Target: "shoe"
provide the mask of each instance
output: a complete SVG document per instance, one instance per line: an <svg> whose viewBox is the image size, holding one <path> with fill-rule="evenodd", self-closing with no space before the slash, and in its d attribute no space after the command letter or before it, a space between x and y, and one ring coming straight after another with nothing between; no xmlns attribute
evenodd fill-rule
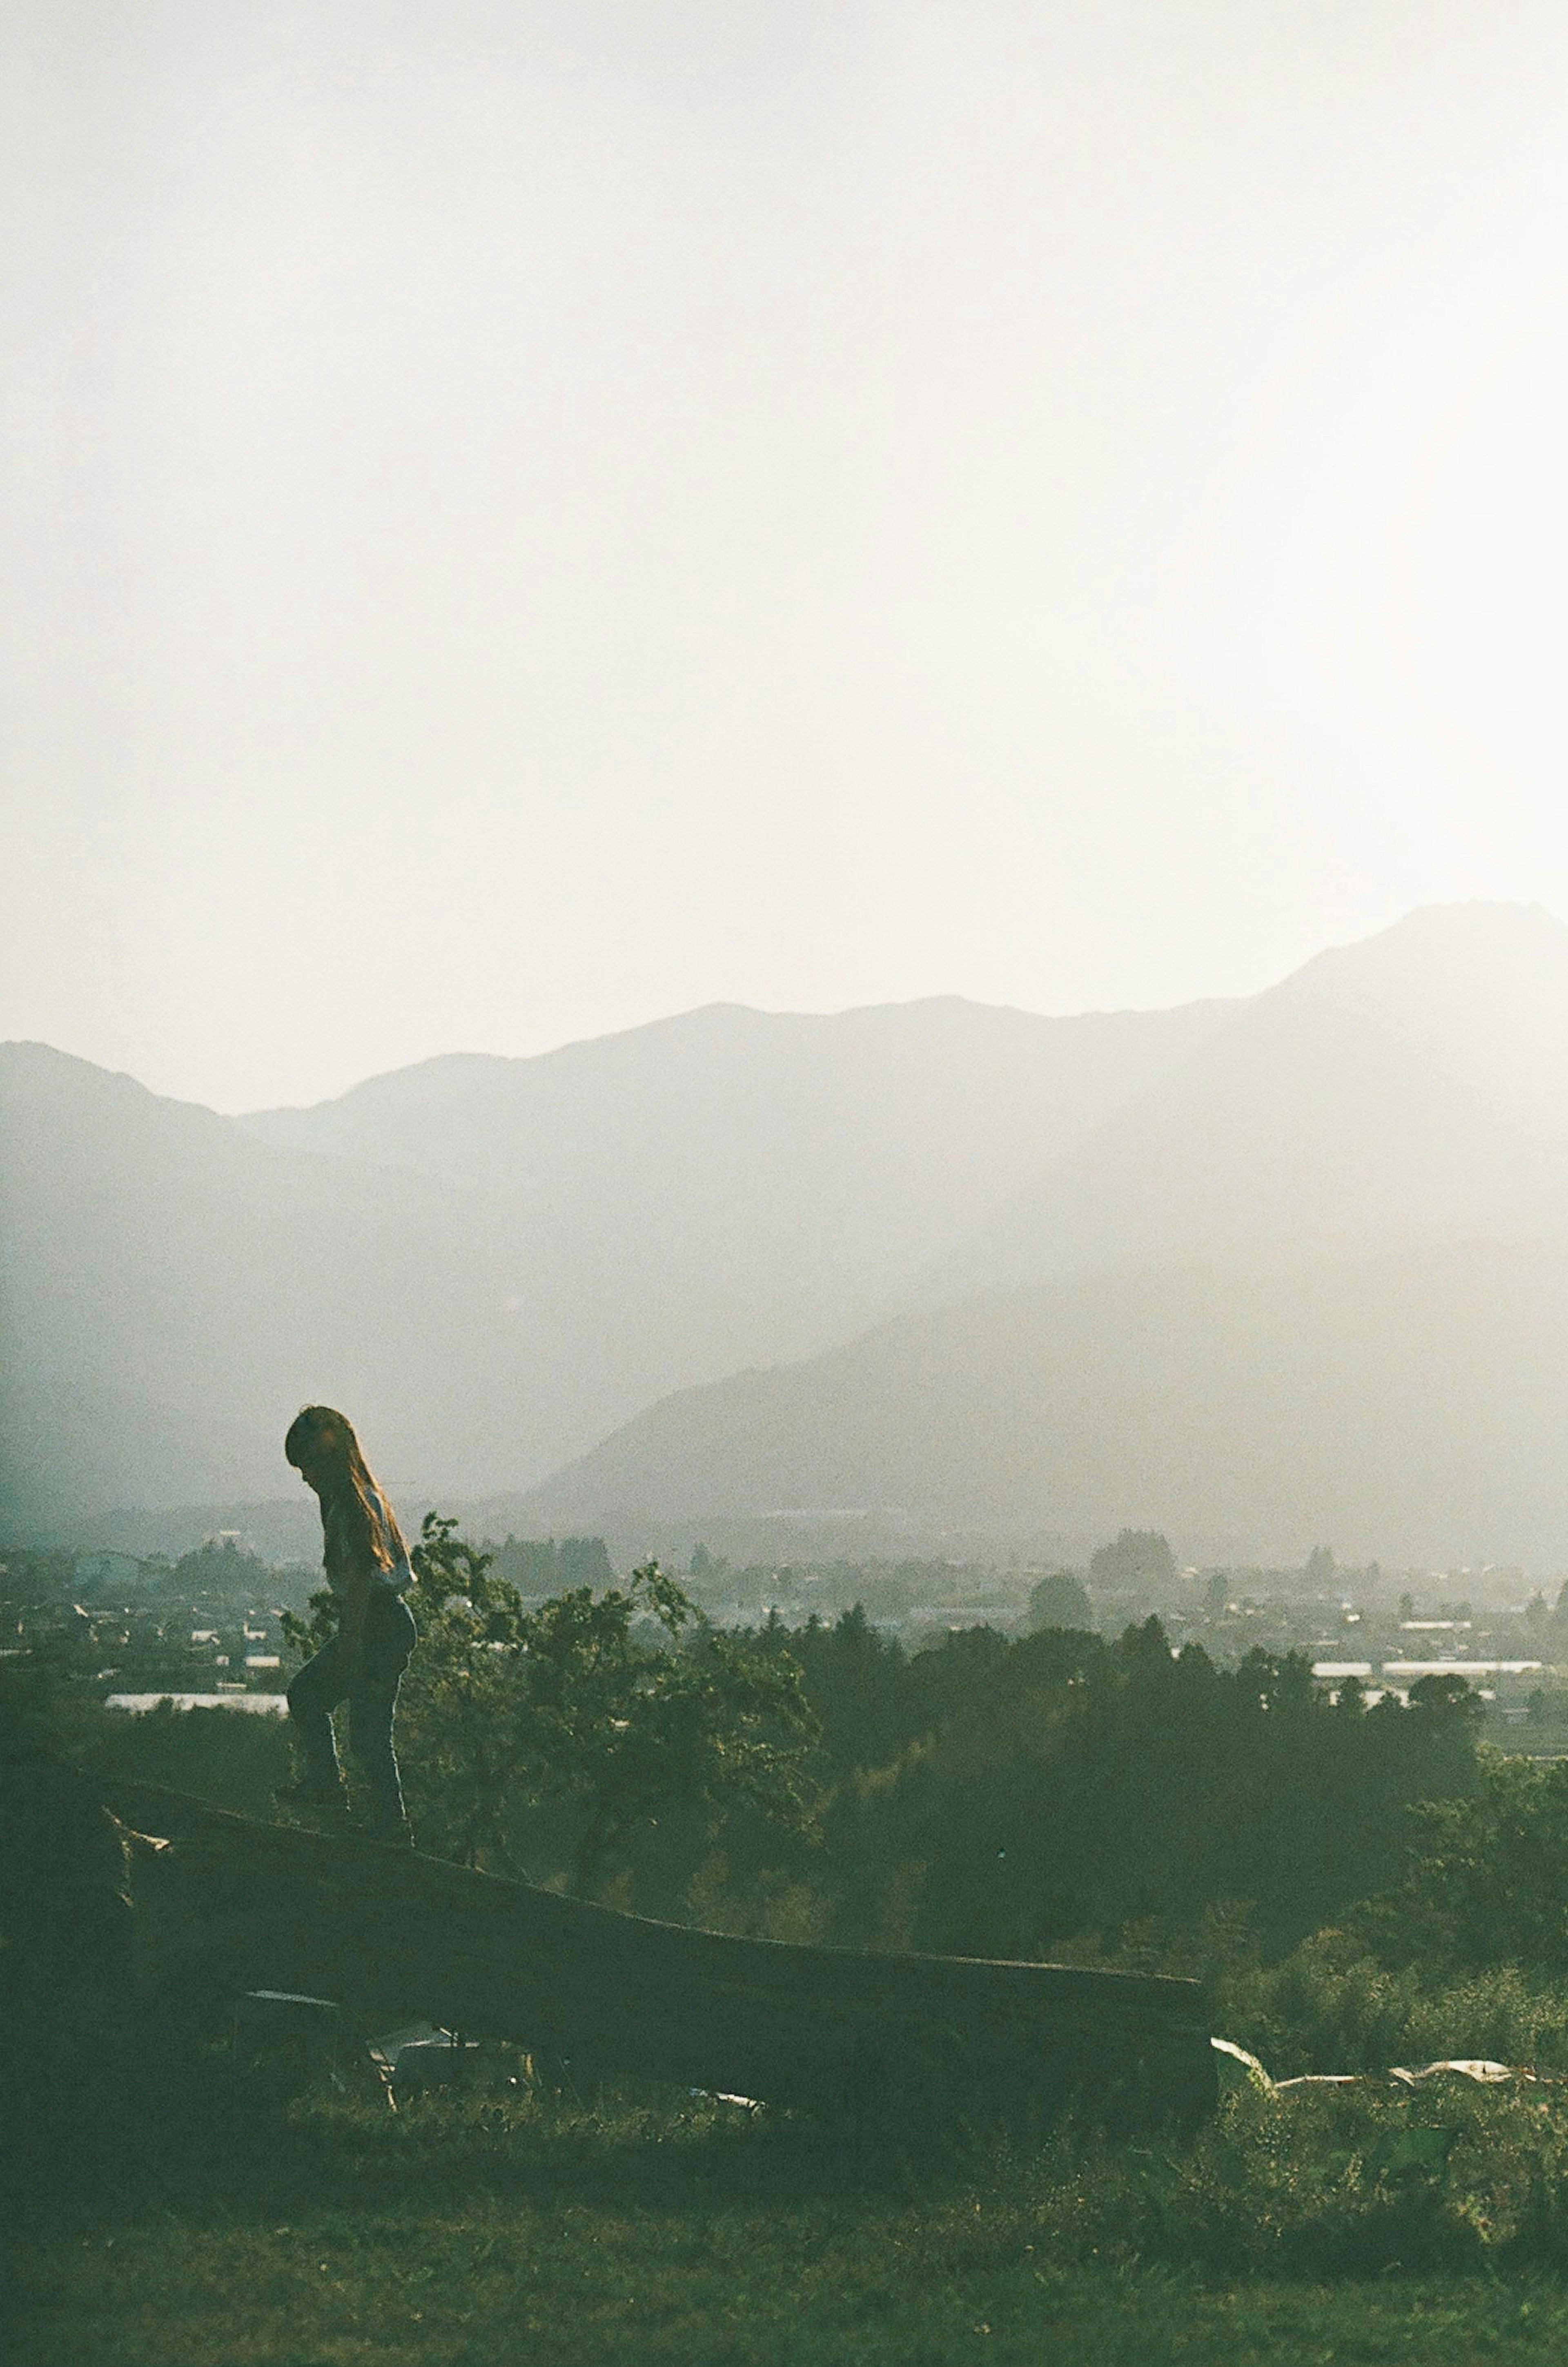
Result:
<svg viewBox="0 0 1568 2367"><path fill-rule="evenodd" d="M290 1784L275 1787L273 1797L281 1804L294 1807L314 1809L330 1813L346 1813L348 1805L346 1787L341 1780L327 1782L312 1778L307 1778Z"/></svg>

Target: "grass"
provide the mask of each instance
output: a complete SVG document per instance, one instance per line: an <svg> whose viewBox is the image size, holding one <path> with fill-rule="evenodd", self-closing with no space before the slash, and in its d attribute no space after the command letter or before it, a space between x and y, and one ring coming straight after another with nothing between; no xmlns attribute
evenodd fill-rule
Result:
<svg viewBox="0 0 1568 2367"><path fill-rule="evenodd" d="M1568 2073L1568 1990L1510 1964L1441 1977L1429 1968L1383 1966L1346 1933L1328 1931L1314 1936L1274 1966L1236 1958L1211 1975L1216 2024L1252 2050L1276 2073L1370 2071L1464 2056Z"/></svg>
<svg viewBox="0 0 1568 2367"><path fill-rule="evenodd" d="M198 2240L161 2263L106 2254L72 2264L68 2299L35 2309L18 2329L17 2367L490 2367L524 2359L562 2367L600 2367L604 2361L688 2362L705 2367L946 2367L951 2361L1095 2362L1095 2367L1158 2367L1158 2362L1420 2361L1430 2365L1560 2359L1568 2333L1568 2304L1557 2290L1424 2282L1413 2288L1263 2284L1214 2291L1157 2271L951 2270L911 2258L863 2260L858 2237L809 2249L739 2224L715 2243L702 2231L620 2224L598 2230L591 2262L569 2225L547 2222L309 2231L308 2258L280 2258L283 2248ZM179 2280L173 2297L154 2290L158 2267Z"/></svg>
<svg viewBox="0 0 1568 2367"><path fill-rule="evenodd" d="M476 2367L681 2361L695 2367L936 2367L950 2361L1132 2362L1546 2361L1568 2345L1568 2112L1554 2090L1477 2091L1455 2082L1399 2101L1370 2090L1234 2096L1195 2140L1118 2145L1068 2130L1033 2149L959 2138L936 2159L836 2137L812 2124L649 2090L578 2105L518 2090L498 2101L429 2099L392 2115L380 2103L313 2092L283 2111L261 2090L214 2087L209 2064L202 2119L193 2087L169 2122L127 2129L118 2159L74 2142L38 2150L14 2203L10 2357L27 2367Z"/></svg>

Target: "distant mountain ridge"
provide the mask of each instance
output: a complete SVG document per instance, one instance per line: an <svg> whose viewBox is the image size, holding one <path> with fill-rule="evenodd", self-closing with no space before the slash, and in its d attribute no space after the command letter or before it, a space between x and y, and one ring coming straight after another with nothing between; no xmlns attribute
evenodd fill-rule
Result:
<svg viewBox="0 0 1568 2367"><path fill-rule="evenodd" d="M1087 1131L933 1265L928 1287L933 1300L996 1284L1024 1283L1101 1268L1206 1261L1227 1266L1288 1266L1470 1238L1527 1238L1559 1227L1568 1207L1568 929L1538 907L1481 906L1423 909L1371 941L1325 953L1234 1012L1232 1022Z"/></svg>
<svg viewBox="0 0 1568 2367"><path fill-rule="evenodd" d="M525 1486L667 1388L844 1338L906 1297L911 1275L993 1202L1226 1016L1224 1005L1055 1021L952 1001L803 1020L719 1006L525 1061L457 1055L376 1080L316 1110L225 1119L39 1045L0 1047L0 1322L22 1349L0 1387L0 1519L44 1520L77 1508L263 1495L288 1485L276 1439L296 1404L318 1395L355 1408L387 1467L467 1494Z"/></svg>
<svg viewBox="0 0 1568 2367"><path fill-rule="evenodd" d="M1461 1244L1293 1273L1131 1269L988 1293L880 1326L853 1342L800 1364L746 1373L663 1399L535 1491L518 1517L540 1532L653 1522L682 1529L798 1506L850 1510L920 1531L1109 1536L1126 1524L1227 1543L1237 1560L1297 1561L1326 1537L1348 1558L1403 1564L1515 1560L1568 1576L1568 1243Z"/></svg>
<svg viewBox="0 0 1568 2367"><path fill-rule="evenodd" d="M683 1523L799 1502L914 1516L928 1524L1109 1533L1127 1523L1235 1537L1240 1551L1296 1553L1326 1534L1359 1554L1530 1556L1568 1569L1568 930L1538 908L1477 906L1424 911L1367 943L1325 954L1252 1002L1055 1161L921 1277L926 1309L786 1369L746 1374L659 1403L535 1494L534 1518L615 1521L634 1512Z"/></svg>
<svg viewBox="0 0 1568 2367"><path fill-rule="evenodd" d="M1431 908L1241 1002L1055 1020L947 999L813 1018L719 1005L523 1061L457 1055L373 1080L318 1108L222 1119L41 1047L0 1047L0 1323L23 1346L0 1387L0 1520L45 1522L112 1505L261 1498L288 1487L276 1444L292 1407L312 1396L349 1405L387 1471L427 1492L477 1498L533 1488L538 1522L588 1532L639 1512L760 1513L790 1504L906 1507L934 1526L1004 1522L1079 1532L1130 1523L1397 1556L1401 1540L1465 1536L1491 1557L1568 1534L1556 1462L1568 1240L1568 929L1535 907Z"/></svg>

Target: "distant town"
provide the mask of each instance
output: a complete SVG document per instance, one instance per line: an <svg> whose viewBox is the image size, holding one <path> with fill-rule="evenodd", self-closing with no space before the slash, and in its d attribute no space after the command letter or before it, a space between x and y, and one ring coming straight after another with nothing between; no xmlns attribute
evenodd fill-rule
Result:
<svg viewBox="0 0 1568 2367"><path fill-rule="evenodd" d="M1219 1665L1235 1666L1251 1650L1308 1659L1316 1684L1332 1698L1359 1687L1368 1707L1431 1674L1463 1679L1480 1700L1479 1732L1531 1756L1568 1756L1568 1586L1530 1581L1516 1565L1400 1571L1343 1563L1320 1546L1298 1567L1182 1567L1158 1532L1127 1531L1096 1550L1081 1570L1008 1559L879 1558L735 1563L700 1543L671 1562L705 1621L719 1628L829 1626L856 1610L909 1653L965 1629L987 1627L1011 1637L1049 1626L1083 1627L1109 1637L1157 1619L1174 1653L1195 1642ZM240 1532L226 1531L177 1558L115 1550L7 1550L0 1560L0 1657L32 1661L114 1708L143 1710L159 1702L278 1711L291 1666L282 1614L303 1612L321 1573L303 1560L267 1561ZM618 1575L604 1538L521 1539L486 1540L496 1571L532 1603L572 1586L613 1586Z"/></svg>

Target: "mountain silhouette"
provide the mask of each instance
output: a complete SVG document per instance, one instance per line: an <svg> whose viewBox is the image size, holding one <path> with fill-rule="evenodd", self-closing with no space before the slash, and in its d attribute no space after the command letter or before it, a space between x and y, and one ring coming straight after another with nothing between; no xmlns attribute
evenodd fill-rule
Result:
<svg viewBox="0 0 1568 2367"><path fill-rule="evenodd" d="M814 1360L740 1375L665 1399L534 1492L519 1517L544 1530L630 1526L649 1520L680 1526L804 1508L861 1512L931 1532L1103 1536L1128 1525L1156 1528L1242 1559L1296 1560L1325 1535L1348 1557L1408 1562L1517 1559L1560 1569L1568 1558L1568 1246L1537 1242L1462 1244L1295 1272L1121 1271L996 1292L892 1321Z"/></svg>
<svg viewBox="0 0 1568 2367"><path fill-rule="evenodd" d="M293 1484L277 1454L283 1422L304 1399L344 1402L364 1424L380 1467L427 1489L468 1494L526 1485L663 1391L750 1361L807 1353L907 1301L912 1275L994 1203L1226 1017L1225 1006L1055 1020L950 1000L816 1019L718 1007L528 1060L446 1058L375 1080L319 1108L225 1119L41 1045L0 1047L0 1319L15 1353L0 1400L0 1512L25 1523L103 1507L274 1495Z"/></svg>
<svg viewBox="0 0 1568 2367"><path fill-rule="evenodd" d="M534 1489L537 1522L577 1530L630 1515L837 1504L905 1509L937 1525L1156 1526L1288 1546L1330 1534L1346 1551L1568 1553L1557 1467L1568 1229L1568 930L1536 907L1474 905L1428 909L1240 1002L1055 1020L947 999L816 1018L717 1006L525 1060L453 1056L392 1073L312 1109L222 1118L41 1046L0 1047L0 1319L13 1352L0 1399L0 1505L11 1526L63 1522L102 1508L277 1496L290 1488L276 1442L304 1399L347 1404L388 1476L448 1499Z"/></svg>
<svg viewBox="0 0 1568 2367"><path fill-rule="evenodd" d="M1427 1242L1534 1235L1556 1228L1568 1206L1568 929L1537 907L1474 905L1421 910L1369 941L1320 955L1199 1041L1189 1057L1130 1098L988 1216L955 1252L938 1260L928 1281L933 1300L988 1284L1035 1281L1100 1267L1204 1260L1224 1266L1289 1265Z"/></svg>
<svg viewBox="0 0 1568 2367"><path fill-rule="evenodd" d="M678 1396L652 1408L537 1492L533 1518L606 1523L642 1514L683 1520L801 1506L873 1509L959 1528L987 1524L1095 1533L1140 1523L1283 1555L1327 1534L1367 1554L1568 1557L1568 1493L1559 1441L1568 1414L1568 930L1537 908L1483 905L1423 911L1364 944L1326 953L1247 1004L1010 1197L921 1276L924 1308L825 1355Z"/></svg>

